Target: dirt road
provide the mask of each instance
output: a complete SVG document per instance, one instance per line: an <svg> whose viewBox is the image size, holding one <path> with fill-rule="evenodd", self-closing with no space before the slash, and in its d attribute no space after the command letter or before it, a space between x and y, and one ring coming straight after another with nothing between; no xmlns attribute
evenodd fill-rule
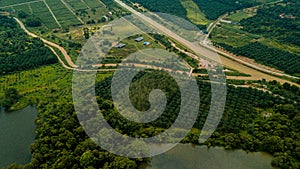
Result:
<svg viewBox="0 0 300 169"><path fill-rule="evenodd" d="M73 62L68 54L64 48L54 43L40 37L28 31L24 25L19 19L14 17L14 18L18 23L23 30L29 35L33 37L40 38L44 43L48 45L56 48L60 50L64 57L70 67L75 68L77 67Z"/></svg>

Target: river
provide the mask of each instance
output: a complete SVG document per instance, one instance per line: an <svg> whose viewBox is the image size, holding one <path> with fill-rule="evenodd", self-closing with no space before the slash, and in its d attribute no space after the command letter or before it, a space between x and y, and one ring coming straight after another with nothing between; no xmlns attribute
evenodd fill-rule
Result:
<svg viewBox="0 0 300 169"><path fill-rule="evenodd" d="M161 155L153 157L151 161L151 165L148 165L144 168L149 169L274 169L271 165L272 156L266 153L256 152L248 153L242 150L226 150L220 147L213 147L209 148L205 146L193 146L189 144L179 144L173 149Z"/></svg>
<svg viewBox="0 0 300 169"><path fill-rule="evenodd" d="M0 168L8 165L12 163L23 164L30 162L31 158L30 148L30 144L34 142L35 138L35 134L34 131L36 127L34 121L37 116L38 112L36 108L37 107L29 106L21 110L10 112L6 112L0 111L0 137L1 135L0 142Z"/></svg>

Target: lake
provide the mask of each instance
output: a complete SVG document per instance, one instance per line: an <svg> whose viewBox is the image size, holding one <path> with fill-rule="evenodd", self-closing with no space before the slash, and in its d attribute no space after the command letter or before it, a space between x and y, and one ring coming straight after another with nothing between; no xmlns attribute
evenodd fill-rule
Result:
<svg viewBox="0 0 300 169"><path fill-rule="evenodd" d="M205 146L193 146L189 144L179 144L173 149L161 155L153 157L150 165L146 166L145 169L274 169L271 165L272 156L266 153L254 152L248 153L242 150L226 150L220 147L213 147L209 148Z"/></svg>
<svg viewBox="0 0 300 169"><path fill-rule="evenodd" d="M21 110L9 112L0 112L0 137L1 135L0 142L0 168L8 165L12 163L23 164L30 162L31 158L30 148L30 144L34 142L35 138L35 134L34 131L36 127L34 121L36 119L38 112L36 108L37 107L29 106Z"/></svg>

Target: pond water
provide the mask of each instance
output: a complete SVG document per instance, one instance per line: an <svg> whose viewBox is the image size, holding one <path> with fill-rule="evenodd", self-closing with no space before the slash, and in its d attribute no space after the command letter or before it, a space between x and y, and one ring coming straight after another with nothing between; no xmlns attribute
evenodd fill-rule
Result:
<svg viewBox="0 0 300 169"><path fill-rule="evenodd" d="M30 162L31 158L30 148L30 144L34 142L35 136L34 130L36 126L35 125L34 121L37 116L38 112L36 108L37 107L29 106L21 110L9 112L0 111L0 168L8 165L12 163L23 164Z"/></svg>
<svg viewBox="0 0 300 169"><path fill-rule="evenodd" d="M152 158L151 165L148 165L144 168L149 169L274 169L271 165L272 156L266 153L257 152L253 153L248 153L242 150L238 150L230 151L220 147L213 147L209 148L205 146L193 146L189 144L179 144L173 149L166 153Z"/></svg>

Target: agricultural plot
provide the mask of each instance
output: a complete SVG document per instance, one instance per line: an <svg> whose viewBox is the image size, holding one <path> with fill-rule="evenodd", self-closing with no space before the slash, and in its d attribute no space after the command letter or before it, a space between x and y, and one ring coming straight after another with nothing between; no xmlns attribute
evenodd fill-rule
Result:
<svg viewBox="0 0 300 169"><path fill-rule="evenodd" d="M12 5L17 4L29 2L35 1L37 0L1 0L0 3L0 7Z"/></svg>
<svg viewBox="0 0 300 169"><path fill-rule="evenodd" d="M49 6L53 12L58 21L64 28L68 28L69 26L80 25L81 23L76 17L76 16L72 14L60 0L48 0L46 1Z"/></svg>
<svg viewBox="0 0 300 169"><path fill-rule="evenodd" d="M100 2L102 1L94 0L84 0L85 3L91 8L105 8L105 7L103 3Z"/></svg>
<svg viewBox="0 0 300 169"><path fill-rule="evenodd" d="M71 7L75 10L82 10L90 8L88 7L90 6L86 6L88 5L83 2L85 1L73 0L64 0L66 3L70 5L70 7Z"/></svg>
<svg viewBox="0 0 300 169"><path fill-rule="evenodd" d="M25 12L29 14L33 14L32 13L31 9L30 4L27 4L23 5L15 6L13 7L15 11L21 11Z"/></svg>
<svg viewBox="0 0 300 169"><path fill-rule="evenodd" d="M33 15L34 15L40 18L41 22L48 28L51 29L59 28L59 26L56 22L55 20L46 6L43 2L40 2L36 3L30 4L31 10L32 8Z"/></svg>

